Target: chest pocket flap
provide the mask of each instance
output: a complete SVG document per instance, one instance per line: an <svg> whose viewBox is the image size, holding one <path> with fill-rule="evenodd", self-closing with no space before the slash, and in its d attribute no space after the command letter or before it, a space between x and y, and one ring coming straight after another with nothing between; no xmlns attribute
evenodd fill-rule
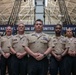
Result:
<svg viewBox="0 0 76 75"><path fill-rule="evenodd" d="M42 43L46 43L45 44L49 42L45 40L41 40L40 42Z"/></svg>
<svg viewBox="0 0 76 75"><path fill-rule="evenodd" d="M36 40L29 40L30 45L31 44L36 42Z"/></svg>
<svg viewBox="0 0 76 75"><path fill-rule="evenodd" d="M17 39L13 39L13 44L18 43L18 40Z"/></svg>
<svg viewBox="0 0 76 75"><path fill-rule="evenodd" d="M57 44L57 40L53 40L53 43L56 44Z"/></svg>
<svg viewBox="0 0 76 75"><path fill-rule="evenodd" d="M7 39L6 38L2 38L1 41L1 42L5 42Z"/></svg>

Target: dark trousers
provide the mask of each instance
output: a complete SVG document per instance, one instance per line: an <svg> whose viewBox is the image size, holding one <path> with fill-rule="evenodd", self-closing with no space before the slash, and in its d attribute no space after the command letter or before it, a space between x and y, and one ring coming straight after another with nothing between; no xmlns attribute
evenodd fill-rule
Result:
<svg viewBox="0 0 76 75"><path fill-rule="evenodd" d="M1 75L1 56L0 58L0 75Z"/></svg>
<svg viewBox="0 0 76 75"><path fill-rule="evenodd" d="M8 71L9 75L11 75L11 56L8 58L4 58L2 55L1 57L1 75L6 75L6 66L8 66Z"/></svg>
<svg viewBox="0 0 76 75"><path fill-rule="evenodd" d="M57 75L59 70L60 75L67 75L66 72L67 71L66 64L67 63L66 60L66 56L62 58L62 60L61 61L57 61L55 57L53 56L51 56L50 63L50 74L53 75Z"/></svg>
<svg viewBox="0 0 76 75"><path fill-rule="evenodd" d="M11 62L12 66L12 75L27 75L27 65L28 59L27 55L20 59L17 58L16 55L12 55L12 64Z"/></svg>
<svg viewBox="0 0 76 75"><path fill-rule="evenodd" d="M47 75L48 69L48 61L47 57L39 61L38 61L32 57L30 55L28 62L28 74L31 75Z"/></svg>
<svg viewBox="0 0 76 75"><path fill-rule="evenodd" d="M1 56L0 58L0 71L1 69Z"/></svg>
<svg viewBox="0 0 76 75"><path fill-rule="evenodd" d="M72 72L72 75L76 75L76 57L72 57L68 55L67 60L67 69L68 67L67 71L67 75L71 75Z"/></svg>

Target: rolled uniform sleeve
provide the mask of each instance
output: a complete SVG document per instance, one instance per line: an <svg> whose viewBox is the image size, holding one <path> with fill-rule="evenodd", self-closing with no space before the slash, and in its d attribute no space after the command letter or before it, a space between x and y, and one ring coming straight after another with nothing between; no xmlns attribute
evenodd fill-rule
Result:
<svg viewBox="0 0 76 75"><path fill-rule="evenodd" d="M49 38L48 46L52 48L55 46L53 42L53 39L50 35Z"/></svg>
<svg viewBox="0 0 76 75"><path fill-rule="evenodd" d="M70 46L70 43L67 39L66 37L66 46L65 46L67 50Z"/></svg>
<svg viewBox="0 0 76 75"><path fill-rule="evenodd" d="M29 39L25 38L22 44L24 47L27 46L28 46L28 40Z"/></svg>

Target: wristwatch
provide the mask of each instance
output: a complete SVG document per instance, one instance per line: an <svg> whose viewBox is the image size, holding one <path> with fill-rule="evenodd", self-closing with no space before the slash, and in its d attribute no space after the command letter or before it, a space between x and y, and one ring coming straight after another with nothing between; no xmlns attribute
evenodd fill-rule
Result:
<svg viewBox="0 0 76 75"><path fill-rule="evenodd" d="M44 54L42 55L45 57L48 55Z"/></svg>

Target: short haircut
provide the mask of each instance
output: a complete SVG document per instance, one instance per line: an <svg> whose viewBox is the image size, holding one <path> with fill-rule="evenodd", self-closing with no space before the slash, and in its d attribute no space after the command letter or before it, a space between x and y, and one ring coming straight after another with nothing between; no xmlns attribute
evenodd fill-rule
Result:
<svg viewBox="0 0 76 75"><path fill-rule="evenodd" d="M13 27L11 25L7 25L6 28L9 27Z"/></svg>
<svg viewBox="0 0 76 75"><path fill-rule="evenodd" d="M25 24L21 22L19 23L17 24L19 25L21 24L25 26Z"/></svg>
<svg viewBox="0 0 76 75"><path fill-rule="evenodd" d="M57 24L55 27L55 30L57 26L60 26L62 30L62 25L61 24Z"/></svg>
<svg viewBox="0 0 76 75"><path fill-rule="evenodd" d="M7 27L6 25L6 30L9 26L12 30L12 26L8 25Z"/></svg>
<svg viewBox="0 0 76 75"><path fill-rule="evenodd" d="M73 37L75 37L75 35L72 29L70 27L68 28L67 27L65 34L66 34L68 29L69 29L72 31Z"/></svg>
<svg viewBox="0 0 76 75"><path fill-rule="evenodd" d="M42 22L43 25L43 22L41 19L38 19L34 22L34 26L37 21L38 21Z"/></svg>

